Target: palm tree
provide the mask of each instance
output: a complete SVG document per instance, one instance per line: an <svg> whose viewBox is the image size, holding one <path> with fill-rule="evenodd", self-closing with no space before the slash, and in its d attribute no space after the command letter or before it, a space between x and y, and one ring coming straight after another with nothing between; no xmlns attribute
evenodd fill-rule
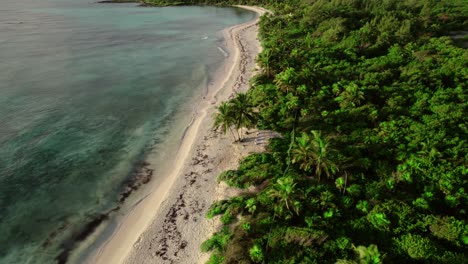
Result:
<svg viewBox="0 0 468 264"><path fill-rule="evenodd" d="M293 144L292 154L293 158L292 159L292 164L300 162L300 169L304 170L305 172L310 171L310 169L314 164L313 155L312 157L313 150L312 146L309 141L311 141L307 133L303 133L302 132L301 137L296 137L296 141L294 145Z"/></svg>
<svg viewBox="0 0 468 264"><path fill-rule="evenodd" d="M289 177L284 177L278 179L271 187L267 192L270 197L278 201L278 210L281 214L283 211L283 206L285 206L287 210L291 212L291 207L298 214L299 209L294 202L295 190L296 183L294 182L293 178Z"/></svg>
<svg viewBox="0 0 468 264"><path fill-rule="evenodd" d="M373 244L372 244L367 247L363 246L360 246L356 247L353 245L354 250L357 255L355 260L339 260L335 263L338 264L381 264L384 256L382 256L378 250L377 246Z"/></svg>
<svg viewBox="0 0 468 264"><path fill-rule="evenodd" d="M340 103L341 108L342 107L346 107L350 106L353 107L358 106L360 105L362 100L364 100L364 92L360 90L358 86L354 83L350 83L350 84L346 86L344 91L339 95L342 99Z"/></svg>
<svg viewBox="0 0 468 264"><path fill-rule="evenodd" d="M315 166L315 173L319 181L324 172L328 178L333 174L337 172L338 170L337 166L330 160L330 151L329 147L328 138L322 136L319 131L311 131L312 138L306 133L302 133L300 137L296 138L296 143L293 147L292 152L292 163L300 163L300 169L309 172Z"/></svg>
<svg viewBox="0 0 468 264"><path fill-rule="evenodd" d="M255 116L252 110L252 106L249 98L247 94L243 93L238 93L235 98L230 101L230 106L232 110L233 124L235 125L236 129L241 130L239 135L239 131L238 132L240 142L242 140L241 136L243 127L250 128L254 127L256 120Z"/></svg>
<svg viewBox="0 0 468 264"><path fill-rule="evenodd" d="M214 123L213 128L216 129L221 128L222 134L226 134L228 129L230 131L234 139L234 141L238 141L237 140L232 130L232 126L234 125L234 118L232 109L231 105L226 102L222 102L217 108L218 112L213 115L214 119Z"/></svg>
<svg viewBox="0 0 468 264"><path fill-rule="evenodd" d="M266 76L270 77L273 76L272 72L270 68L270 61L272 52L271 49L267 48L266 48L259 54L258 59L258 61L262 68Z"/></svg>
<svg viewBox="0 0 468 264"><path fill-rule="evenodd" d="M284 92L289 93L289 91L293 89L293 84L295 80L297 74L294 68L290 67L288 67L284 72L278 73L275 77L274 82L279 89Z"/></svg>

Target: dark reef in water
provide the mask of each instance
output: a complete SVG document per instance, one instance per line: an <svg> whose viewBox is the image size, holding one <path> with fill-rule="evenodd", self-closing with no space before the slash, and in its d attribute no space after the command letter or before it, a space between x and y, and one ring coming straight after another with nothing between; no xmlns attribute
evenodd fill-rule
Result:
<svg viewBox="0 0 468 264"><path fill-rule="evenodd" d="M119 202L123 203L130 195L132 193L137 190L143 185L148 183L151 179L153 175L154 170L147 167L151 164L145 162L143 162L137 167L140 168L135 174L135 175L125 182L124 185L125 187L123 191L121 192Z"/></svg>
<svg viewBox="0 0 468 264"><path fill-rule="evenodd" d="M56 258L57 263L62 264L67 263L70 254L79 242L81 242L93 233L102 223L110 218L110 214L119 210L121 206L129 196L143 185L147 184L152 178L154 170L147 167L151 164L146 162L142 162L136 166L136 170L133 174L123 185L123 190L120 195L119 204L115 207L104 213L99 214L91 218L91 220L84 225L80 230L71 235L71 238L64 242L61 246L61 253ZM65 229L67 225L65 224L50 235L48 239L43 244L43 246L47 246L54 237L61 231Z"/></svg>
<svg viewBox="0 0 468 264"><path fill-rule="evenodd" d="M110 213L118 210L121 206L117 206L117 207L113 209L106 213L101 214L96 217L86 224L80 231L75 234L73 238L67 241L61 245L62 251L56 259L59 264L65 264L68 260L69 255L71 251L75 248L75 246L78 242L82 241L87 237L94 232L97 227L104 221L108 219Z"/></svg>

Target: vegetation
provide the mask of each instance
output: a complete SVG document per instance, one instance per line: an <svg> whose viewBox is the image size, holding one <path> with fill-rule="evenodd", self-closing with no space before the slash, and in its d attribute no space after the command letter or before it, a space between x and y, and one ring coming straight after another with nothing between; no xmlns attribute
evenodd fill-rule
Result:
<svg viewBox="0 0 468 264"><path fill-rule="evenodd" d="M225 228L208 241L223 239L212 250L211 263L467 263L468 241L467 209L468 205L467 152L468 114L468 55L465 49L456 47L448 35L467 26L468 5L462 1L430 1L303 0L278 3L271 1L256 1L275 12L260 21L263 52L258 58L264 72L256 77L247 95L257 116L256 127L280 131L285 137L271 141L268 153L251 155L242 161L238 170L223 173L219 177L233 187L246 188L255 185L257 191L214 204L208 216L221 214Z"/></svg>
<svg viewBox="0 0 468 264"><path fill-rule="evenodd" d="M252 104L250 98L244 93L238 93L235 98L228 102L223 102L217 107L218 112L213 116L214 120L214 129L220 129L225 135L229 129L235 141L242 141L242 128L251 128L255 126L256 120L256 114L252 110ZM237 138L233 131L233 126L237 134Z"/></svg>
<svg viewBox="0 0 468 264"><path fill-rule="evenodd" d="M280 1L266 0L250 1L181 1L182 3L239 4L263 5L275 13L261 18L260 32L263 48L258 60L264 72L255 77L252 87L244 97L248 99L248 107L237 108L237 98L220 106L214 124L224 130L254 125L262 129L272 129L283 134L284 138L271 140L267 153L251 155L242 161L238 170L223 173L220 178L232 186L247 188L254 185L256 190L213 205L208 216L220 215L225 227L203 245L203 250L212 250L211 263L468 263L468 249L468 163L468 54L465 49L455 46L448 34L467 27L468 5L462 0L407 0L298 0ZM239 109L247 110L241 116Z"/></svg>

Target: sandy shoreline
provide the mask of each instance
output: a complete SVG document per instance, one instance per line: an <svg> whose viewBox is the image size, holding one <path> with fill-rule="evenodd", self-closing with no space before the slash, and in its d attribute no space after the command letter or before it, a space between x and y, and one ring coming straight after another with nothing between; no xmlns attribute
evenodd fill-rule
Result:
<svg viewBox="0 0 468 264"><path fill-rule="evenodd" d="M230 195L227 189L217 184L216 177L222 171L235 168L241 158L249 153L262 151L262 147L251 140L247 143L233 145L231 135L222 135L212 130L212 115L215 111L215 106L233 96L236 91L246 91L249 86L249 79L254 75L255 59L260 50L260 45L257 37L258 29L258 17L255 20L223 30L228 54L223 67L208 86L208 92L199 104L190 125L185 132L177 153L168 163L168 175L154 187L149 195L145 197L125 215L109 238L87 262L94 263L204 263L210 255L199 252L200 244L210 236L219 226L217 221L204 218L209 207L215 201ZM266 10L255 7L239 6L262 15Z"/></svg>

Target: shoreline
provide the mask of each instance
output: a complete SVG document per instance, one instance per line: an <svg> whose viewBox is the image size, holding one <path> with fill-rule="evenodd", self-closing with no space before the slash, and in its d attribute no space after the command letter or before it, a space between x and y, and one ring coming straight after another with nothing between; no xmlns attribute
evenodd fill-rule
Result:
<svg viewBox="0 0 468 264"><path fill-rule="evenodd" d="M120 221L110 236L94 252L85 262L90 263L163 263L178 262L182 263L205 262L210 254L200 252L199 246L214 230L215 222L204 217L211 203L227 195L225 188L217 186L216 178L221 171L235 168L240 158L251 152L263 151L261 147L252 143L238 144L231 144L232 139L227 135L221 135L211 130L212 116L218 103L228 99L238 91L245 92L249 87L249 80L254 74L255 60L261 48L257 38L259 17L268 11L261 8L242 6L235 6L256 12L257 16L254 20L222 30L229 54L221 70L217 71L213 80L207 87L208 93L198 101L192 119L185 129L172 165L167 167L166 176L159 181L159 185L153 187L150 193L135 204Z"/></svg>

